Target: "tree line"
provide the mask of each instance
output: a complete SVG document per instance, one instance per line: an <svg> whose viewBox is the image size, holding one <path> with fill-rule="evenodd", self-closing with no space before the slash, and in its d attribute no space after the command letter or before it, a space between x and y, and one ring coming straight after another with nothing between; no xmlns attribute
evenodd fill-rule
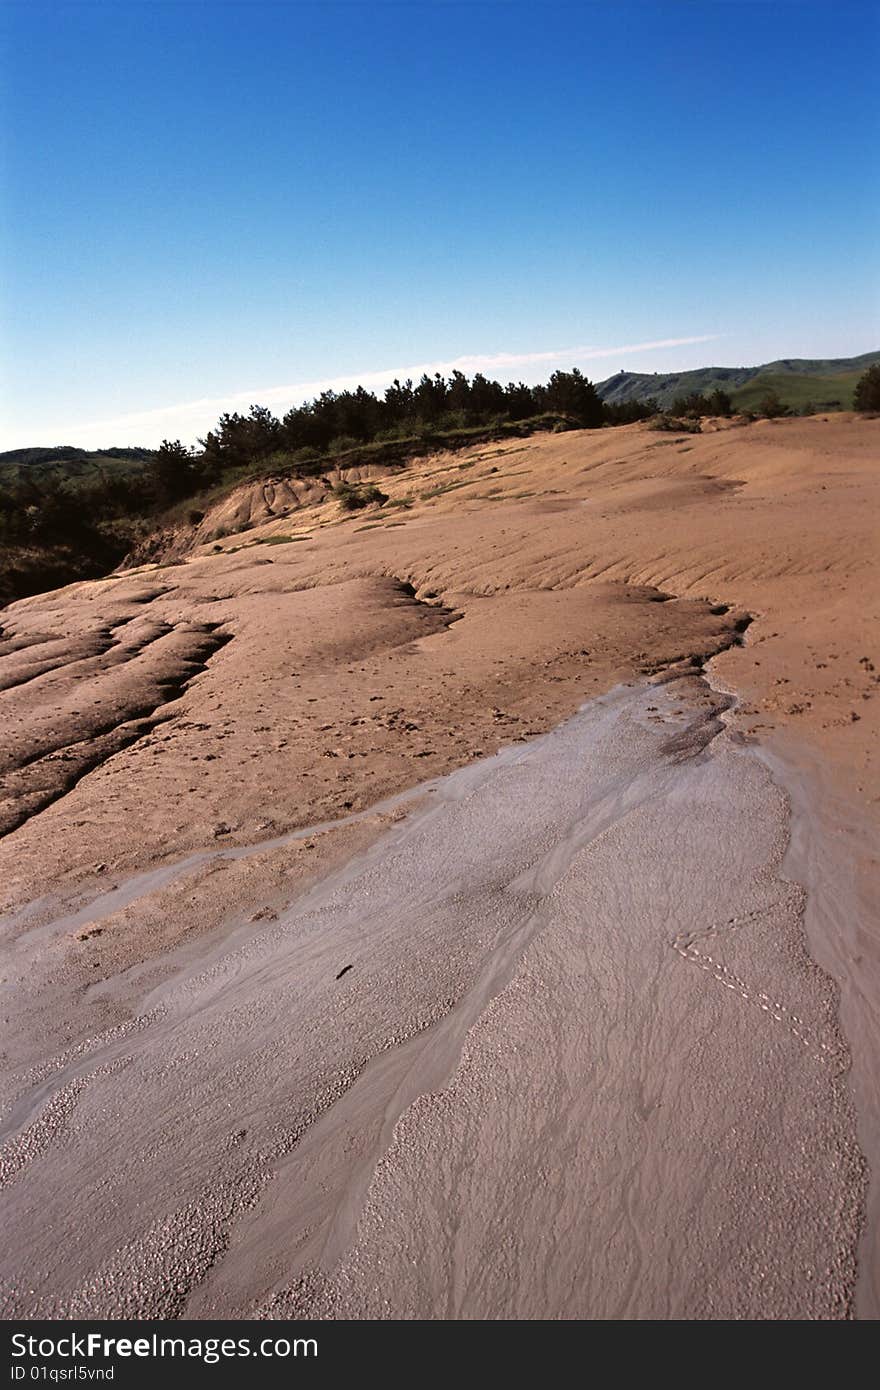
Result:
<svg viewBox="0 0 880 1390"><path fill-rule="evenodd" d="M84 483L20 467L16 479L0 479L0 545L65 545L102 554L123 554L132 534L131 526L233 478L240 470L285 469L307 475L326 471L332 458L363 445L397 444L403 456L410 441L441 445L467 442L468 431L520 425L525 429L617 426L663 414L667 423L709 415L730 416L735 407L725 390L681 396L663 413L654 401L604 403L592 383L577 369L555 372L545 384L498 383L479 373L470 378L457 369L449 376L424 374L418 382L395 380L381 396L362 388L325 392L277 417L266 406L252 405L247 413L225 413L194 450L177 441L164 441L158 450L103 450L104 457L117 454L136 465L128 469L106 470ZM867 369L855 389L855 407L863 411L880 411L880 363ZM38 455L85 457L83 450L22 450L6 456L9 462L39 463ZM757 414L785 414L787 409L771 391L757 408Z"/></svg>
<svg viewBox="0 0 880 1390"><path fill-rule="evenodd" d="M45 455L60 463L88 458L82 449L22 450L8 454L7 463L23 465L0 477L0 543L13 546L72 546L80 550L125 552L133 521L142 521L234 478L240 471L267 468L317 475L328 468L333 457L362 444L398 443L403 454L409 441L455 442L456 433L465 439L469 430L520 423L534 429L563 425L592 428L645 418L653 412L653 404L604 405L591 382L577 369L556 372L545 385L500 384L479 373L470 379L457 370L449 377L423 375L418 383L395 380L380 397L364 388L324 392L278 418L266 406L252 405L247 413L225 413L196 449L166 439L157 450L102 450L103 458L119 457L131 467L102 468L86 478L40 468Z"/></svg>
<svg viewBox="0 0 880 1390"><path fill-rule="evenodd" d="M537 428L551 416L574 427L593 428L647 418L657 409L653 402L606 405L591 382L577 369L555 372L547 383L533 386L510 382L505 386L478 373L470 379L458 369L449 376L424 374L417 383L395 379L381 396L360 387L339 392L329 390L278 417L265 406L253 405L247 414L226 413L200 443L205 461L219 471L260 464L271 459L301 467L304 471L327 456L339 454L361 445L447 435L498 425L533 423Z"/></svg>

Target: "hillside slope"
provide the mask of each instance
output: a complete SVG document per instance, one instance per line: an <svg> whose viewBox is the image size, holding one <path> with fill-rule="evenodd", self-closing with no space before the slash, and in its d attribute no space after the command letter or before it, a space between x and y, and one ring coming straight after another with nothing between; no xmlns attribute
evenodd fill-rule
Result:
<svg viewBox="0 0 880 1390"><path fill-rule="evenodd" d="M135 447L86 450L71 446L60 446L53 448L31 447L0 452L0 488L20 483L27 483L36 487L49 481L65 483L75 488L94 483L96 479L107 479L142 474L155 457L155 450Z"/></svg>
<svg viewBox="0 0 880 1390"><path fill-rule="evenodd" d="M809 402L818 410L832 408L848 409L852 407L852 392L858 379L868 366L880 361L880 350L845 359L783 359L753 367L708 367L675 373L640 374L622 371L598 384L596 388L602 399L614 404L653 399L662 407L669 407L677 397L694 393L707 394L719 388L731 395L736 407L747 411L769 389L775 389L784 403L797 410Z"/></svg>
<svg viewBox="0 0 880 1390"><path fill-rule="evenodd" d="M69 445L50 448L21 448L0 453L0 605L36 592L80 579L95 578L111 569L129 550L136 535L140 510L145 512L155 451L134 447L87 451Z"/></svg>

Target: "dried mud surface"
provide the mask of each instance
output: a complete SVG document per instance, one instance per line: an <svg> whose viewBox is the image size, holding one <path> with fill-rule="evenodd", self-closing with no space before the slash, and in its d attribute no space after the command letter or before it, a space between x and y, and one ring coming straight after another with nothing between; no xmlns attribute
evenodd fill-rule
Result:
<svg viewBox="0 0 880 1390"><path fill-rule="evenodd" d="M880 1303L876 1252L863 1240L853 1303L864 1169L880 1160L880 946L876 933L877 485L878 422L843 417L712 428L679 439L641 428L550 436L421 461L381 484L396 505L348 518L308 490L270 489L223 503L252 527L221 542L175 539L179 559L20 601L0 614L4 991L4 1194L17 1237L5 1273L7 1306L17 1313L287 1314L298 1309L328 1317L805 1317L874 1316ZM688 675L709 660L712 685L738 692L735 713L704 683ZM382 904L396 855L404 857L395 912ZM602 797L620 812L591 836ZM627 802L635 786L654 788L638 808Z"/></svg>

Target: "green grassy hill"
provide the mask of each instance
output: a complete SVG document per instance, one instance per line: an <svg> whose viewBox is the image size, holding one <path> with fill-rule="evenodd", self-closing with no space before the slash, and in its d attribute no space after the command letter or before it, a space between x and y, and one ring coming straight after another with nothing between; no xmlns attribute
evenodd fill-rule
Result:
<svg viewBox="0 0 880 1390"><path fill-rule="evenodd" d="M767 370L761 372L745 385L730 393L736 410L747 411L756 409L762 399L771 391L775 392L783 403L793 410L802 411L811 405L815 411L852 409L854 388L862 374L860 370L827 375L795 374Z"/></svg>
<svg viewBox="0 0 880 1390"><path fill-rule="evenodd" d="M88 451L69 446L20 449L0 453L0 604L79 579L103 575L124 557L137 533L141 498L148 498L153 451L137 448Z"/></svg>
<svg viewBox="0 0 880 1390"><path fill-rule="evenodd" d="M736 407L742 410L751 409L771 389L776 391L783 403L796 411L812 403L817 410L852 408L852 393L856 383L867 367L880 360L880 351L846 359L784 359L754 367L710 367L677 373L642 374L622 372L596 385L602 399L612 403L653 399L663 408L668 408L676 398L693 393L707 394L717 388L730 394Z"/></svg>
<svg viewBox="0 0 880 1390"><path fill-rule="evenodd" d="M60 446L56 448L26 448L0 452L0 486L11 486L21 483L39 487L49 482L63 482L75 489L89 489L102 480L140 474L145 471L154 457L154 451L141 448L113 448L101 451L89 451L69 446Z"/></svg>

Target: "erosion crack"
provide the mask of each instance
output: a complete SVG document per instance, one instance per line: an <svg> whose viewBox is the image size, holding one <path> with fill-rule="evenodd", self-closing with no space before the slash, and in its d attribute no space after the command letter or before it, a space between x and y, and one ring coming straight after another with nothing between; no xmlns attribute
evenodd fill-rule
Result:
<svg viewBox="0 0 880 1390"><path fill-rule="evenodd" d="M43 754L22 759L0 782L0 837L5 836L68 794L83 778L152 730L165 716L158 712L181 697L195 677L203 673L214 655L233 638L233 634L205 624L202 628L173 634L181 639L175 649L164 654L159 669L145 672L142 684L123 692L110 716L99 719L80 738L64 743L56 742Z"/></svg>

